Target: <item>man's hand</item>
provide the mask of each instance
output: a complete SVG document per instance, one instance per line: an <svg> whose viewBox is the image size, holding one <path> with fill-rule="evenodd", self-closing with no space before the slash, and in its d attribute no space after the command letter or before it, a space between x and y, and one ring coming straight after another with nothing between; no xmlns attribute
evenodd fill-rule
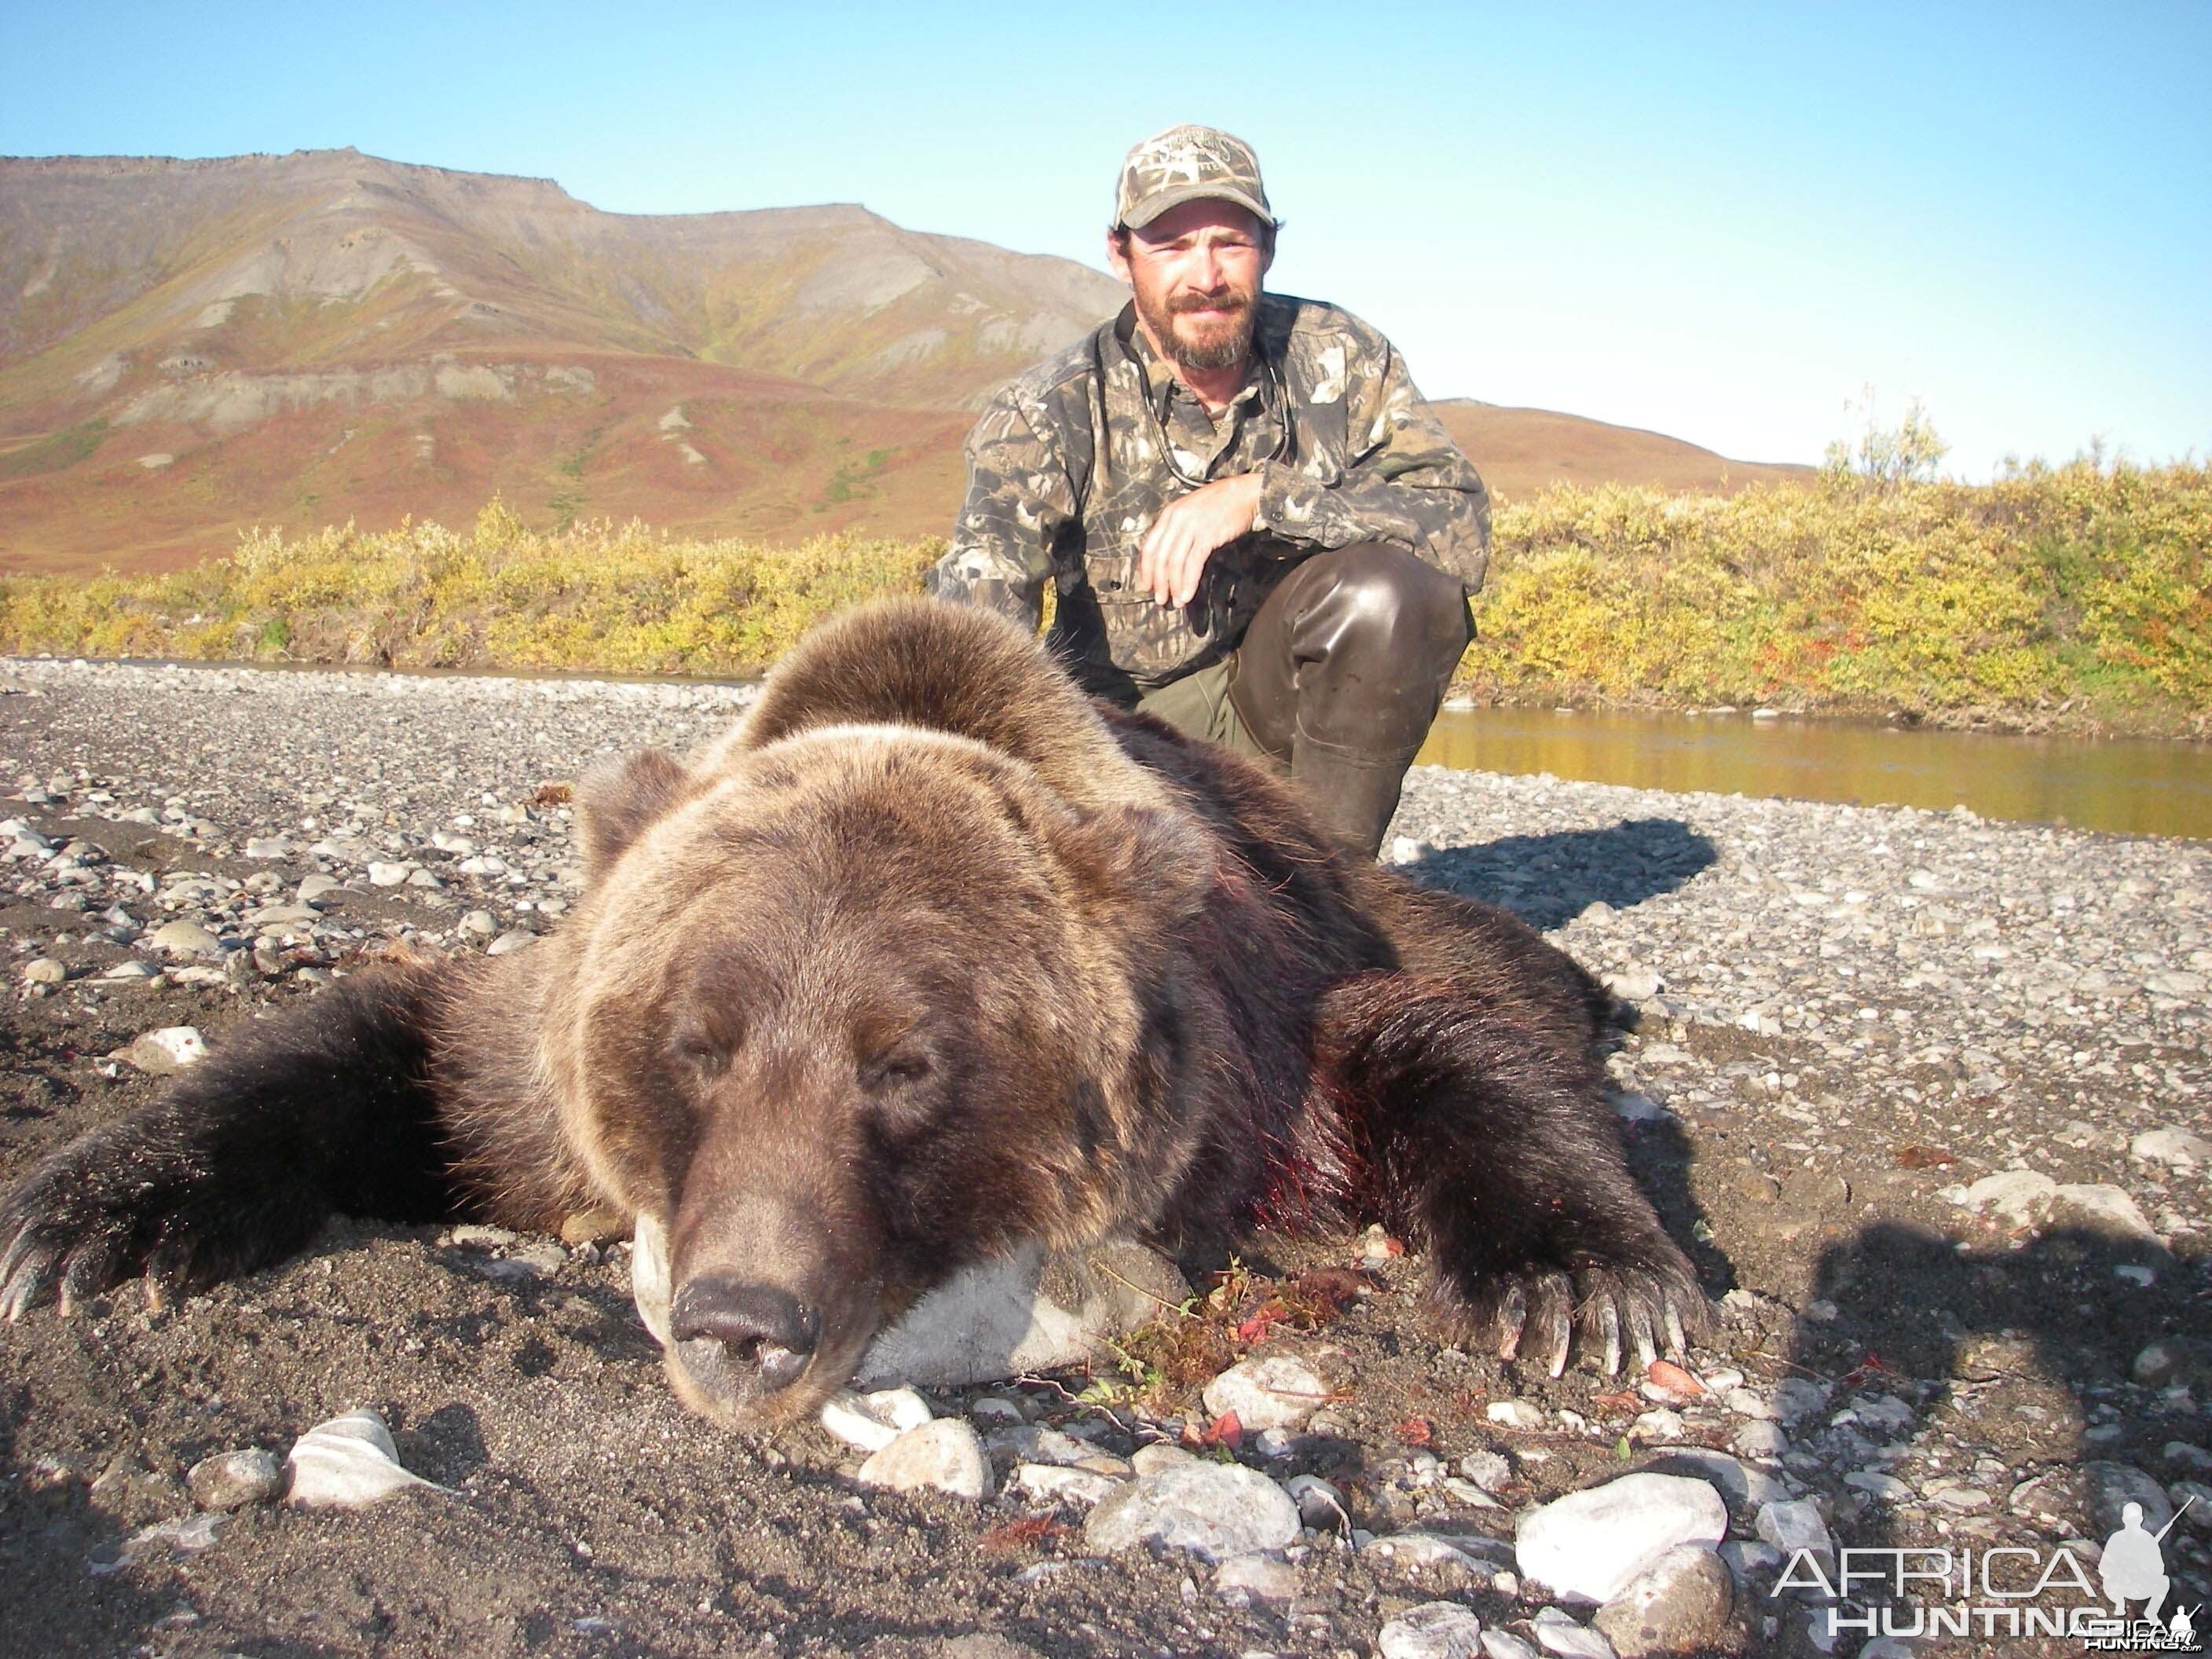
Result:
<svg viewBox="0 0 2212 1659"><path fill-rule="evenodd" d="M1188 605L1196 594L1205 565L1214 551L1252 529L1261 495L1261 473L1255 471L1215 481L1168 504L1151 527L1140 546L1136 586L1164 606Z"/></svg>

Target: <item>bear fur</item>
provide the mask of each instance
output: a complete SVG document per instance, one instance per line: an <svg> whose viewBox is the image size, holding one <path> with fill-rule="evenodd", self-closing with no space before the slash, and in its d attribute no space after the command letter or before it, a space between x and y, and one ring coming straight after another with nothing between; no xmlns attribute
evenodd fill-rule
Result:
<svg viewBox="0 0 2212 1659"><path fill-rule="evenodd" d="M1576 1344L1607 1367L1680 1348L1709 1314L1693 1273L1627 1173L1601 1062L1611 1000L1578 966L1503 911L1416 886L1335 845L1288 788L1236 757L1083 696L1034 640L978 610L897 601L855 611L810 635L733 729L689 763L652 751L587 773L576 793L588 890L561 929L520 954L410 960L356 975L298 1009L237 1032L160 1098L46 1159L0 1206L0 1310L14 1319L52 1289L64 1309L142 1272L152 1294L190 1291L300 1250L332 1211L412 1222L464 1214L530 1230L596 1206L652 1218L666 1234L672 1272L670 1376L688 1404L724 1423L771 1423L812 1408L846 1380L878 1330L958 1270L1034 1243L1060 1250L1132 1232L1176 1249L1249 1231L1380 1219L1428 1252L1431 1300L1443 1333L1562 1370Z"/></svg>

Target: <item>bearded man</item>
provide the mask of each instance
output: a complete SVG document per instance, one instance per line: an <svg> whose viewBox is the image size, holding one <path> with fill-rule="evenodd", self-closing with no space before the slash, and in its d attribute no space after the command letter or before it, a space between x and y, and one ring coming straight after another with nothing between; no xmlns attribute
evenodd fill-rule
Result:
<svg viewBox="0 0 2212 1659"><path fill-rule="evenodd" d="M988 605L1036 627L1048 579L1056 589L1049 642L1090 690L1286 771L1350 844L1373 856L1473 628L1468 600L1486 569L1490 512L1484 483L1419 396L1396 352L1379 332L1334 306L1261 291L1279 231L1252 149L1221 131L1185 125L1138 143L1122 166L1106 253L1133 298L1117 318L995 394L968 440L969 486L948 551L927 578L933 594Z"/></svg>

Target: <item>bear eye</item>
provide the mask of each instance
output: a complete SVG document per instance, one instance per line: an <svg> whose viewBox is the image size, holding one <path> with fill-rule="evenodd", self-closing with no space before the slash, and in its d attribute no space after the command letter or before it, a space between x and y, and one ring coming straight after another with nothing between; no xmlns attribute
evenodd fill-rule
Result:
<svg viewBox="0 0 2212 1659"><path fill-rule="evenodd" d="M672 1055L682 1066L706 1076L717 1075L727 1068L730 1058L728 1048L704 1032L678 1032L672 1039L670 1046Z"/></svg>
<svg viewBox="0 0 2212 1659"><path fill-rule="evenodd" d="M885 1091L910 1085L927 1076L933 1068L927 1054L916 1050L906 1049L891 1053L860 1067L860 1085L870 1093Z"/></svg>

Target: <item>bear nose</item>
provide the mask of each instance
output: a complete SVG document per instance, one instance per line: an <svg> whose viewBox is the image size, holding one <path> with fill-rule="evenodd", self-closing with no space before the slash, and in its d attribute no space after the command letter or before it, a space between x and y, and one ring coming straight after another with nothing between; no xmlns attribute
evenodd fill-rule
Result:
<svg viewBox="0 0 2212 1659"><path fill-rule="evenodd" d="M818 1343L820 1314L781 1288L716 1277L690 1279L678 1291L670 1308L671 1336L678 1344L715 1344L727 1363L756 1370L763 1392L777 1391L799 1379Z"/></svg>

